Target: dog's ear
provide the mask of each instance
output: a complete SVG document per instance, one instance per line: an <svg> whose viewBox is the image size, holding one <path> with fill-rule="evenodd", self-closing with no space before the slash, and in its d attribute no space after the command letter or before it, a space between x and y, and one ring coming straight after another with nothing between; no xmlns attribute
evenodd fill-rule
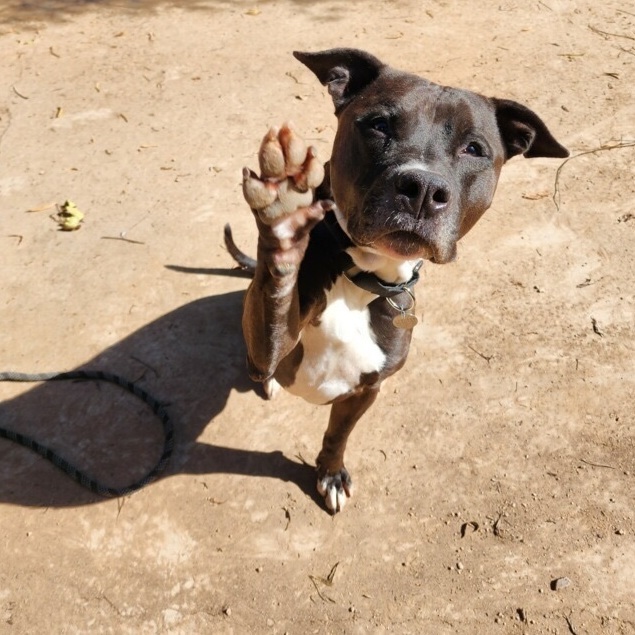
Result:
<svg viewBox="0 0 635 635"><path fill-rule="evenodd" d="M555 139L541 119L530 109L514 101L494 98L493 102L496 110L496 116L506 154L506 160L521 153L527 158L540 157L563 158L569 156L569 151Z"/></svg>
<svg viewBox="0 0 635 635"><path fill-rule="evenodd" d="M361 90L376 79L380 71L385 65L379 60L370 54L360 50L348 48L338 48L314 53L300 52L295 51L293 55L316 75L321 83L327 86L334 103L336 114Z"/></svg>

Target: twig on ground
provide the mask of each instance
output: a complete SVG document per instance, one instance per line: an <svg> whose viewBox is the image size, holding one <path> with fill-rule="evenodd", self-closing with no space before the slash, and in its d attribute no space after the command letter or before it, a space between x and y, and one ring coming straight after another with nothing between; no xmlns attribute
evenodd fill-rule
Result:
<svg viewBox="0 0 635 635"><path fill-rule="evenodd" d="M304 458L301 453L297 453L299 454L296 454L296 458L298 458L303 465L310 467L314 467L312 464L305 459Z"/></svg>
<svg viewBox="0 0 635 635"><path fill-rule="evenodd" d="M112 240L120 240L126 242L128 242L134 244L144 245L145 243L141 241L130 239L124 236L125 232L121 232L120 236L102 236L101 239Z"/></svg>
<svg viewBox="0 0 635 635"><path fill-rule="evenodd" d="M18 96L23 99L28 100L29 98L29 97L25 95L20 93L15 87L16 86L12 86L13 92Z"/></svg>
<svg viewBox="0 0 635 635"><path fill-rule="evenodd" d="M580 462L584 463L590 466L609 469L613 469L613 470L617 469L616 467L608 465L603 464L599 464L588 461L582 458L579 458Z"/></svg>
<svg viewBox="0 0 635 635"><path fill-rule="evenodd" d="M313 584L320 598L324 601L336 604L336 601L328 596L324 595L320 590L318 586L318 582L323 585L329 587L333 586L333 581L335 573L340 562L337 562L331 569L329 573L326 578L321 577L319 576L309 575L309 578Z"/></svg>
<svg viewBox="0 0 635 635"><path fill-rule="evenodd" d="M603 36L608 39L610 37L616 37L628 39L635 40L635 37L625 34L620 34L607 32L599 29L590 25L587 27L593 32Z"/></svg>
<svg viewBox="0 0 635 635"><path fill-rule="evenodd" d="M629 141L627 142L620 142L613 144L604 144L596 148L584 151L581 152L566 159L561 163L556 172L554 184L554 191L552 197L553 202L558 212L560 210L559 195L559 179L562 170L567 163L579 157L590 154L594 154L598 152L630 147L635 147L635 141Z"/></svg>
<svg viewBox="0 0 635 635"><path fill-rule="evenodd" d="M494 357L494 355L487 356L468 344L468 348L478 355L489 363Z"/></svg>

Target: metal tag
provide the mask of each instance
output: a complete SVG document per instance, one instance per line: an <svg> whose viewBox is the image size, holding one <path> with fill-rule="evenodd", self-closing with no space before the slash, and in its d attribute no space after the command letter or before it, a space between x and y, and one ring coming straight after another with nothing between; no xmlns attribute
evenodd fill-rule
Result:
<svg viewBox="0 0 635 635"><path fill-rule="evenodd" d="M414 314L403 312L393 318L393 325L398 328L405 329L411 329L415 327L418 323L418 318Z"/></svg>
<svg viewBox="0 0 635 635"><path fill-rule="evenodd" d="M396 310L399 312L392 320L394 326L403 329L411 329L415 327L419 321L414 312L416 305L416 300L414 295L410 289L405 289L406 293L411 297L411 305L407 308L403 308L399 306L390 298L386 298L387 302Z"/></svg>

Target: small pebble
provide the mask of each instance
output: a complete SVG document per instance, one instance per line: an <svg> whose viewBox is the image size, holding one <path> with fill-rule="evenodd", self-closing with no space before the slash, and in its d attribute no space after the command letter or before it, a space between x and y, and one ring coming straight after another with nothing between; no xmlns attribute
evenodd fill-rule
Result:
<svg viewBox="0 0 635 635"><path fill-rule="evenodd" d="M621 536L625 535L625 531L622 529L617 529L615 533L620 536Z"/></svg>
<svg viewBox="0 0 635 635"><path fill-rule="evenodd" d="M224 607L223 609L223 613L228 617L230 617L232 613L231 607Z"/></svg>
<svg viewBox="0 0 635 635"><path fill-rule="evenodd" d="M456 565L457 570L461 571L462 569L463 571L464 566L462 562L458 562Z"/></svg>
<svg viewBox="0 0 635 635"><path fill-rule="evenodd" d="M571 580L567 577L562 577L560 578L554 579L551 583L552 590L560 590L565 588L571 585Z"/></svg>

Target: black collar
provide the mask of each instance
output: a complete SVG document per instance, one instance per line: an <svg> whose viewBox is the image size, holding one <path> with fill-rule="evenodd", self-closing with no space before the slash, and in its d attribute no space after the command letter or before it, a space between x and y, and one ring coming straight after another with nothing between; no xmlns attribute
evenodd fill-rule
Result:
<svg viewBox="0 0 635 635"><path fill-rule="evenodd" d="M357 286L378 296L389 298L412 289L420 277L419 272L424 260L419 261L415 266L411 278L406 282L394 284L386 282L372 272L362 271L350 277L347 272L357 266L346 250L354 244L338 223L335 213L331 211L325 215L324 222L329 231L340 247L343 271L347 278Z"/></svg>

